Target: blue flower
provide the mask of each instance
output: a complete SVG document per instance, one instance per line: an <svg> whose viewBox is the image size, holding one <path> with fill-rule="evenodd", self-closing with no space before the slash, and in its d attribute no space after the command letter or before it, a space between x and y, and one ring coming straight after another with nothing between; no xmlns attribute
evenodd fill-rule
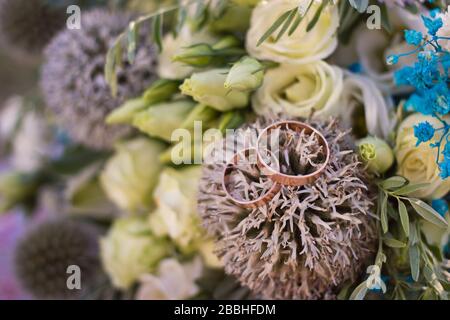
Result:
<svg viewBox="0 0 450 320"><path fill-rule="evenodd" d="M449 210L448 203L446 200L442 199L434 199L431 204L432 204L433 209L439 213L443 218L448 211Z"/></svg>
<svg viewBox="0 0 450 320"><path fill-rule="evenodd" d="M398 63L399 59L398 55L389 55L386 60L386 63L389 65L393 65Z"/></svg>
<svg viewBox="0 0 450 320"><path fill-rule="evenodd" d="M450 143L446 143L445 147L444 148L443 154L445 158L446 159L450 159Z"/></svg>
<svg viewBox="0 0 450 320"><path fill-rule="evenodd" d="M434 19L428 18L422 15L422 17L424 24L427 29L429 34L433 36L435 36L438 30L443 26L443 22L441 18Z"/></svg>
<svg viewBox="0 0 450 320"><path fill-rule="evenodd" d="M414 135L418 140L416 144L417 147L420 143L429 141L433 137L435 133L435 129L433 127L429 122L425 121L418 124L414 126Z"/></svg>
<svg viewBox="0 0 450 320"><path fill-rule="evenodd" d="M423 36L421 32L414 30L405 30L404 33L406 42L411 45L418 46L422 42L423 38Z"/></svg>
<svg viewBox="0 0 450 320"><path fill-rule="evenodd" d="M447 160L449 159L445 159L445 160L440 163L439 162L439 167L441 172L440 173L440 177L443 179L445 179L450 176L450 161Z"/></svg>

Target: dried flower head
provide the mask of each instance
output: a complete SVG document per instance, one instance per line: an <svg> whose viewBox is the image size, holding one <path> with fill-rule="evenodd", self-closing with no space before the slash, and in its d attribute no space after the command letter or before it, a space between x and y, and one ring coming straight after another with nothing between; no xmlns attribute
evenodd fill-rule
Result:
<svg viewBox="0 0 450 320"><path fill-rule="evenodd" d="M330 164L316 182L310 185L295 187L283 186L280 191L267 205L254 209L243 209L226 198L222 185L223 161L216 162L206 159L200 184L199 201L199 211L205 227L217 240L216 249L224 264L226 272L235 276L255 293L270 299L332 299L346 280L355 280L373 255L376 236L376 225L374 215L371 189L367 183L365 173L355 153L352 138L334 121L309 123L323 134L330 146ZM320 149L314 142L315 136L311 134L308 142L305 136L300 139L301 143L288 148L287 161L280 159L282 171L298 174L317 162L312 159L320 156ZM230 138L237 146L238 150L248 143L255 143L254 138L268 123L273 122L269 119L261 119L247 127L257 133L244 136L237 134ZM215 145L211 157L216 156L214 151L225 152L228 158L234 152L226 149L232 145L225 140ZM241 184L251 188L251 183L241 178Z"/></svg>
<svg viewBox="0 0 450 320"><path fill-rule="evenodd" d="M144 89L148 87L155 78L154 72L156 62L154 45L143 39L139 43L134 64L129 64L124 51L122 66L117 69L118 93L115 99L111 94L110 88L104 77L104 66L107 52L117 37L127 26L131 16L123 13L110 13L104 10L96 9L82 14L82 30L65 30L58 34L45 50L47 61L42 70L41 85L48 107L52 109L75 141L97 149L109 148L116 139L126 134L130 130L125 126L107 126L104 122L106 115L119 106L126 100L141 94ZM144 27L141 33L145 33Z"/></svg>
<svg viewBox="0 0 450 320"><path fill-rule="evenodd" d="M93 225L75 220L65 219L45 222L30 230L19 243L16 249L16 256L15 261L18 278L26 289L38 299L62 299L79 298L95 285L97 278L101 273L98 242L100 233ZM82 271L82 290L70 290L67 286L67 268L72 265L77 265Z"/></svg>

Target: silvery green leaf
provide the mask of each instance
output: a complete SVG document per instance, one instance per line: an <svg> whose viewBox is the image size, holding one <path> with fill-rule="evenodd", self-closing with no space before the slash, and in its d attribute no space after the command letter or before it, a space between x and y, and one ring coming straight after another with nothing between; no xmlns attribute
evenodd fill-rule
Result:
<svg viewBox="0 0 450 320"><path fill-rule="evenodd" d="M387 207L387 196L383 194L383 198L381 204L381 212L380 210L381 218L380 216L383 233L387 233L388 231L388 226Z"/></svg>
<svg viewBox="0 0 450 320"><path fill-rule="evenodd" d="M412 278L417 282L419 277L420 271L420 254L419 247L416 245L411 245L409 249L409 256Z"/></svg>
<svg viewBox="0 0 450 320"><path fill-rule="evenodd" d="M401 176L393 176L381 182L380 186L384 189L387 190L391 190L405 186L408 182L409 181L405 178Z"/></svg>
<svg viewBox="0 0 450 320"><path fill-rule="evenodd" d="M163 18L163 14L158 14L160 15L155 16L153 21L152 32L152 38L153 40L156 44L160 53L162 50L162 32Z"/></svg>
<svg viewBox="0 0 450 320"><path fill-rule="evenodd" d="M258 46L260 45L276 31L285 21L290 15L291 14L291 10L288 10L281 15L261 37L258 42L257 45ZM294 10L296 9L291 9Z"/></svg>
<svg viewBox="0 0 450 320"><path fill-rule="evenodd" d="M429 186L429 183L420 183L416 184L408 184L404 186L399 189L395 190L394 193L396 195L407 195L419 190L420 190Z"/></svg>
<svg viewBox="0 0 450 320"><path fill-rule="evenodd" d="M393 238L390 234L388 234L383 238L383 242L388 246L392 248L403 248L407 245L406 244L398 240Z"/></svg>
<svg viewBox="0 0 450 320"><path fill-rule="evenodd" d="M128 60L132 65L134 62L137 45L139 26L135 21L132 21L129 25L127 33L128 49L127 54L128 52Z"/></svg>
<svg viewBox="0 0 450 320"><path fill-rule="evenodd" d="M402 227L404 231L406 236L409 237L409 218L406 206L405 205L399 198L398 201L398 209L400 217Z"/></svg>
<svg viewBox="0 0 450 320"><path fill-rule="evenodd" d="M412 199L408 199L412 206L419 215L430 222L441 228L447 228L448 224L446 220L439 215L431 206L421 200L410 198Z"/></svg>
<svg viewBox="0 0 450 320"><path fill-rule="evenodd" d="M282 26L275 40L276 41L278 41L285 33L291 24L293 20L298 13L298 10L296 9L292 9L289 16L288 17Z"/></svg>

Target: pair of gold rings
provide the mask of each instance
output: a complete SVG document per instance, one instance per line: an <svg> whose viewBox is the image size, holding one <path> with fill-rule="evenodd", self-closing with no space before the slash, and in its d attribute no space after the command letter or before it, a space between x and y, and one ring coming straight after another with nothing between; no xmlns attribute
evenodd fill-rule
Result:
<svg viewBox="0 0 450 320"><path fill-rule="evenodd" d="M223 174L222 185L227 197L238 205L247 208L254 208L262 206L270 202L283 186L300 186L310 184L317 180L324 171L329 162L330 154L330 150L327 141L321 133L312 127L302 122L296 121L279 121L265 128L258 137L256 147L252 148L248 148L236 153L226 165ZM319 144L322 148L324 159L318 167L313 172L303 175L291 175L282 172L280 163L274 153L267 148L261 148L263 140L271 136L272 131L277 130L292 130L299 133L302 132L309 135L315 135ZM264 189L263 192L252 200L243 200L234 195L230 187L230 179L231 175L234 170L239 170L237 166L242 161L246 161L253 153L256 154L256 164L261 174L268 177L272 183L270 187Z"/></svg>

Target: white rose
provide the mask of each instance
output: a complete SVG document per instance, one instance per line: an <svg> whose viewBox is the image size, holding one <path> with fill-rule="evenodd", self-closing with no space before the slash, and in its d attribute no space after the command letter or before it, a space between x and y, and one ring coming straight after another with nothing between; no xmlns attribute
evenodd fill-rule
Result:
<svg viewBox="0 0 450 320"><path fill-rule="evenodd" d="M343 71L339 68L328 64L322 61L300 65L280 65L279 67L268 70L265 75L263 84L256 92L253 97L253 105L254 111L258 114L276 114L283 113L291 116L300 117L308 117L315 110L313 117L318 118L326 118L339 115L340 110L337 102L343 88Z"/></svg>
<svg viewBox="0 0 450 320"><path fill-rule="evenodd" d="M172 258L164 260L160 263L157 274L145 274L140 277L140 286L136 295L137 300L173 300L188 299L198 294L199 289L195 282L202 275L203 266L200 258L197 257L191 262L183 264Z"/></svg>
<svg viewBox="0 0 450 320"><path fill-rule="evenodd" d="M163 50L158 57L158 63L157 72L159 77L169 79L184 79L193 73L194 69L190 66L180 62L171 61L173 57L181 53L183 49L192 45L202 43L212 44L219 40L204 28L196 32L192 32L188 24L186 24L180 31L178 37L174 38L173 33L168 33L162 40Z"/></svg>
<svg viewBox="0 0 450 320"><path fill-rule="evenodd" d="M337 6L327 6L323 11L313 29L306 31L307 26L314 16L320 5L318 2L314 2L306 15L293 34L289 36L286 34L275 42L276 32L264 42L258 46L258 42L264 34L281 15L287 11L300 6L304 7L311 0L273 0L271 1L261 1L253 11L252 15L250 28L247 34L246 41L247 50L251 56L261 59L271 60L281 63L291 63L300 64L323 59L329 56L335 49L337 45L336 33L339 23L339 16Z"/></svg>
<svg viewBox="0 0 450 320"><path fill-rule="evenodd" d="M392 99L384 97L380 90L372 80L365 76L354 74L347 72L343 84L343 89L338 103L340 107L340 114L343 124L350 128L354 128L358 125L359 119L355 122L355 115L362 111L365 121L365 128L368 134L386 139L393 129L396 123L395 116L393 113L393 104Z"/></svg>
<svg viewBox="0 0 450 320"><path fill-rule="evenodd" d="M431 148L429 143L421 143L416 147L417 139L414 134L414 126L422 122L427 121L436 128L440 127L441 123L436 118L429 116L425 116L417 113L409 116L400 124L397 135L396 141L395 154L398 166L397 172L406 178L412 183L430 183L427 187L414 192L411 196L420 198L431 199L437 199L446 195L450 190L450 179L442 179L440 176L440 171L436 161L437 148ZM438 141L441 134L438 130L431 142Z"/></svg>

